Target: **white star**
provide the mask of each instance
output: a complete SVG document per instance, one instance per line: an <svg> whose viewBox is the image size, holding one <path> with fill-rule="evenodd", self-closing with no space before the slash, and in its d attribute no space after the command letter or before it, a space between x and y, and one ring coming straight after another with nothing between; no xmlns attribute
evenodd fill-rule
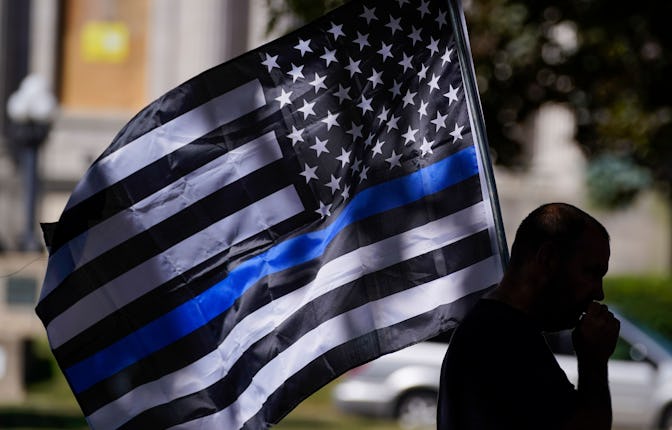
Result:
<svg viewBox="0 0 672 430"><path fill-rule="evenodd" d="M422 101L421 99L420 103L420 107L418 111L419 115L420 115L420 119L422 119L422 117L427 115L427 112L428 102Z"/></svg>
<svg viewBox="0 0 672 430"><path fill-rule="evenodd" d="M304 129L299 129L298 131L294 125L292 125L292 133L290 133L287 137L291 139L293 144L294 145L295 145L299 142L304 142L304 138L300 135L303 133Z"/></svg>
<svg viewBox="0 0 672 430"><path fill-rule="evenodd" d="M326 146L328 142L328 138L323 141L317 137L315 137L316 143L309 148L316 150L316 157L318 157L323 153L328 153L330 152L327 148Z"/></svg>
<svg viewBox="0 0 672 430"><path fill-rule="evenodd" d="M446 12L441 10L439 10L439 13L437 17L436 21L439 25L439 29L441 29L444 27L443 26L447 25L446 16Z"/></svg>
<svg viewBox="0 0 672 430"><path fill-rule="evenodd" d="M416 43L422 41L422 39L420 35L421 31L421 29L416 29L416 27L414 26L412 26L412 32L408 37L412 39L413 41L412 47L413 45L414 47Z"/></svg>
<svg viewBox="0 0 672 430"><path fill-rule="evenodd" d="M373 140L375 136L373 133L369 133L364 143L364 146L367 148L373 144Z"/></svg>
<svg viewBox="0 0 672 430"><path fill-rule="evenodd" d="M455 143L458 139L462 139L463 138L461 133L464 127L465 126L459 126L459 128L457 122L455 125L455 129L449 134L453 137L453 143Z"/></svg>
<svg viewBox="0 0 672 430"><path fill-rule="evenodd" d="M413 68L413 66L411 62L412 57L407 56L404 52L403 54L403 58L401 62L399 64L404 67L404 71L405 73L408 68Z"/></svg>
<svg viewBox="0 0 672 430"><path fill-rule="evenodd" d="M431 154L433 153L432 146L434 143L434 141L428 141L424 136L423 138L423 142L421 146L420 147L421 152L421 156L425 156L427 153Z"/></svg>
<svg viewBox="0 0 672 430"><path fill-rule="evenodd" d="M403 154L396 154L396 150L393 150L391 156L388 158L384 160L390 164L390 165L389 169L392 170L395 166L401 167L401 165L400 160Z"/></svg>
<svg viewBox="0 0 672 430"><path fill-rule="evenodd" d="M363 13L359 16L362 17L367 20L367 26L373 20L378 20L378 19L375 15L375 8L370 9L365 6L364 7L364 13Z"/></svg>
<svg viewBox="0 0 672 430"><path fill-rule="evenodd" d="M384 106L382 111L377 117L380 121L382 123L387 121L390 110L385 107Z"/></svg>
<svg viewBox="0 0 672 430"><path fill-rule="evenodd" d="M453 101L457 102L458 100L457 91L458 93L459 85L458 88L454 88L451 83L449 87L449 92L444 94L444 97L447 97L449 100L449 106L451 105Z"/></svg>
<svg viewBox="0 0 672 430"><path fill-rule="evenodd" d="M361 60L355 61L351 58L349 58L349 65L344 67L346 70L350 71L350 77L352 77L357 73L361 73L361 71L359 67Z"/></svg>
<svg viewBox="0 0 672 430"><path fill-rule="evenodd" d="M440 90L440 86L438 85L438 81L440 77L433 73L432 76L432 78L428 84L428 85L430 88L430 94L432 93L434 89Z"/></svg>
<svg viewBox="0 0 672 430"><path fill-rule="evenodd" d="M442 60L442 66L444 66L447 61L449 63L452 62L452 61L450 57L453 51L454 50L450 49L446 48L444 53L441 58Z"/></svg>
<svg viewBox="0 0 672 430"><path fill-rule="evenodd" d="M372 157L373 157L377 154L383 155L382 154L382 149L385 142L378 139L373 149L372 150Z"/></svg>
<svg viewBox="0 0 672 430"><path fill-rule="evenodd" d="M401 82L398 83L395 79L394 82L393 86L390 90L391 93L392 91L393 97L394 98L395 98L401 95Z"/></svg>
<svg viewBox="0 0 672 430"><path fill-rule="evenodd" d="M261 63L266 66L268 70L269 74L273 68L280 68L278 64L277 63L278 55L272 56L272 57L267 54L265 54L266 56L266 60Z"/></svg>
<svg viewBox="0 0 672 430"><path fill-rule="evenodd" d="M345 200L349 199L350 195L350 185L345 185L343 190L341 194L343 199Z"/></svg>
<svg viewBox="0 0 672 430"><path fill-rule="evenodd" d="M325 76L321 76L317 73L315 73L315 79L309 83L309 84L315 88L315 93L318 93L319 89L322 88L326 89L327 88L325 84L324 85L324 81L326 78L326 74Z"/></svg>
<svg viewBox="0 0 672 430"><path fill-rule="evenodd" d="M438 110L436 113L436 118L431 121L430 122L436 126L436 130L434 131L438 132L438 130L445 127L446 117L447 119L448 115L442 115Z"/></svg>
<svg viewBox="0 0 672 430"><path fill-rule="evenodd" d="M421 5L418 9L421 15L421 18L424 18L424 14L425 15L430 13L429 8L428 2L423 0Z"/></svg>
<svg viewBox="0 0 672 430"><path fill-rule="evenodd" d="M340 83L339 86L339 91L333 94L339 98L339 103L341 103L342 105L343 100L348 99L346 100L351 100L351 98L349 95L350 87L343 87Z"/></svg>
<svg viewBox="0 0 672 430"><path fill-rule="evenodd" d="M372 98L367 99L363 94L361 97L361 102L356 106L359 107L362 111L362 116L363 114L364 116L367 111L373 111L373 109L371 106Z"/></svg>
<svg viewBox="0 0 672 430"><path fill-rule="evenodd" d="M304 176L307 184L312 179L318 180L318 178L315 172L317 170L317 166L313 167L310 167L306 164L303 172L300 173L300 175Z"/></svg>
<svg viewBox="0 0 672 430"><path fill-rule="evenodd" d="M325 217L331 216L331 204L325 205L324 203L320 201L320 208L319 208L314 211L321 215L320 216L324 218Z"/></svg>
<svg viewBox="0 0 672 430"><path fill-rule="evenodd" d="M329 50L325 48L325 52L324 53L320 58L324 59L326 62L326 67L328 67L332 61L338 63L338 61L335 56L336 50Z"/></svg>
<svg viewBox="0 0 672 430"><path fill-rule="evenodd" d="M374 67L373 69L372 67L372 75L368 78L366 79L371 82L372 82L374 90L376 88L378 84L382 84L383 82L381 77L383 72L377 72Z"/></svg>
<svg viewBox="0 0 672 430"><path fill-rule="evenodd" d="M362 168L361 163L362 165L362 160L358 159L360 158L355 158L355 159L351 167L352 171L356 172L360 172Z"/></svg>
<svg viewBox="0 0 672 430"><path fill-rule="evenodd" d="M387 123L387 131L388 133L393 129L397 129L398 131L398 126L397 124L400 118L400 116L394 116L393 114L392 118L389 119Z"/></svg>
<svg viewBox="0 0 672 430"><path fill-rule="evenodd" d="M304 65L299 66L295 66L292 62L292 70L286 73L293 77L293 83L294 81L295 83L298 78L304 78L304 76L302 72Z"/></svg>
<svg viewBox="0 0 672 430"><path fill-rule="evenodd" d="M407 132L402 135L402 136L405 140L404 144L406 145L410 142L416 143L415 142L415 135L418 131L418 129L412 129L409 125Z"/></svg>
<svg viewBox="0 0 672 430"><path fill-rule="evenodd" d="M345 133L352 135L353 141L354 141L358 138L362 138L362 130L363 126L361 125L356 125L353 121L352 126L352 128Z"/></svg>
<svg viewBox="0 0 672 430"><path fill-rule="evenodd" d="M368 41L368 35L357 32L358 36L359 37L352 42L355 43L359 45L360 51L360 52L363 50L364 46L370 46L369 42Z"/></svg>
<svg viewBox="0 0 672 430"><path fill-rule="evenodd" d="M336 192L336 191L340 190L340 182L332 173L330 182L325 185L330 188L333 194L337 193Z"/></svg>
<svg viewBox="0 0 672 430"><path fill-rule="evenodd" d="M383 58L383 62L385 62L389 57L393 57L393 55L391 52L392 44L388 45L384 43L382 43L382 47L381 48L377 53L381 54Z"/></svg>
<svg viewBox="0 0 672 430"><path fill-rule="evenodd" d="M434 54L439 52L439 50L438 46L439 40L435 40L434 38L430 38L430 43L427 47L430 51L430 55L434 55Z"/></svg>
<svg viewBox="0 0 672 430"><path fill-rule="evenodd" d="M336 24L332 22L331 24L331 28L327 31L333 35L334 39L335 40L336 40L341 36L345 36L345 35L342 30L343 25L336 25Z"/></svg>
<svg viewBox="0 0 672 430"><path fill-rule="evenodd" d="M339 127L339 125L336 120L339 115L339 113L333 114L328 110L327 115L327 117L322 119L321 122L325 123L327 126L327 130L329 131L333 125Z"/></svg>
<svg viewBox="0 0 672 430"><path fill-rule="evenodd" d="M415 105L414 100L413 100L417 92L412 92L409 90L407 90L406 94L403 99L403 107L406 107L408 104Z"/></svg>
<svg viewBox="0 0 672 430"><path fill-rule="evenodd" d="M341 167L345 167L350 161L351 153L351 151L347 151L343 148L341 148L342 152L340 156L335 158L340 161L342 162Z"/></svg>
<svg viewBox="0 0 672 430"><path fill-rule="evenodd" d="M313 109L313 107L315 104L315 102L309 103L304 99L304 106L296 110L302 112L304 116L304 120L306 120L307 119L309 115L315 115L315 113Z"/></svg>
<svg viewBox="0 0 672 430"><path fill-rule="evenodd" d="M361 171L360 174L359 183L361 183L365 180L368 179L368 171L370 167L371 166L364 166Z"/></svg>
<svg viewBox="0 0 672 430"><path fill-rule="evenodd" d="M306 40L299 39L299 43L293 47L301 52L301 57L303 57L304 56L306 52L313 52L309 45L311 41L310 39Z"/></svg>
<svg viewBox="0 0 672 430"><path fill-rule="evenodd" d="M292 104L290 97L293 91L285 92L284 88L281 88L281 95L274 99L280 102L280 108L284 107L287 104Z"/></svg>
<svg viewBox="0 0 672 430"><path fill-rule="evenodd" d="M407 3L408 3L409 0L397 0L399 4L400 9L401 8Z"/></svg>
<svg viewBox="0 0 672 430"><path fill-rule="evenodd" d="M385 26L390 28L393 36L394 35L396 31L402 30L400 23L401 18L397 18L395 19L390 15L389 19L389 23L385 25Z"/></svg>
<svg viewBox="0 0 672 430"><path fill-rule="evenodd" d="M423 64L421 66L421 70L417 73L419 80L419 82L422 82L422 80L426 79L426 75L429 67Z"/></svg>

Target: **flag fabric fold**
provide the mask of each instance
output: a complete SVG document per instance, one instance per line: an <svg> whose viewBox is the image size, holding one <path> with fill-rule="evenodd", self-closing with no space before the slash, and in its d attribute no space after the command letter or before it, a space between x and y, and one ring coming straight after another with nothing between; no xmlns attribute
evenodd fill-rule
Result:
<svg viewBox="0 0 672 430"><path fill-rule="evenodd" d="M275 424L303 399L350 368L451 329L480 294L499 281L502 271L489 186L483 171L484 142L477 142L463 75L473 71L458 60L455 34L464 30L451 24L447 2L436 0L360 1L349 3L301 29L203 73L172 90L135 115L79 182L57 224L50 227L50 257L37 311L46 328L51 347L92 429L198 428L259 429Z"/></svg>

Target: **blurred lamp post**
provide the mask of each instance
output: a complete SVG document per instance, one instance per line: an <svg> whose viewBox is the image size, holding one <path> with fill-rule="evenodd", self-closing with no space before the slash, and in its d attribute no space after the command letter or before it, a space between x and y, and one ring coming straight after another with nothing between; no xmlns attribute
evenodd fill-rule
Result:
<svg viewBox="0 0 672 430"><path fill-rule="evenodd" d="M40 250L41 246L35 235L36 214L36 203L39 183L38 170L38 148L47 138L57 106L55 97L50 91L44 78L38 75L28 75L22 82L18 90L9 97L7 105L8 116L12 123L12 137L19 143L25 196L25 224L20 243L20 250L27 252L32 252Z"/></svg>

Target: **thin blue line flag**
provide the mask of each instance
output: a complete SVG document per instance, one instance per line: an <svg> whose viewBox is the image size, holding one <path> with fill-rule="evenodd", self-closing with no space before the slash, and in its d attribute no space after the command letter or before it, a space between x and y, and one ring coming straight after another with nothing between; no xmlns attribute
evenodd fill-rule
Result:
<svg viewBox="0 0 672 430"><path fill-rule="evenodd" d="M459 61L456 33L445 1L433 0L353 1L301 29L203 73L173 89L138 113L121 131L79 182L51 235L49 263L36 311L46 327L51 347L92 429L263 429L277 422L302 400L350 368L451 329L480 294L499 281L502 271L491 189L486 178L482 143L477 141L464 75L473 71Z"/></svg>

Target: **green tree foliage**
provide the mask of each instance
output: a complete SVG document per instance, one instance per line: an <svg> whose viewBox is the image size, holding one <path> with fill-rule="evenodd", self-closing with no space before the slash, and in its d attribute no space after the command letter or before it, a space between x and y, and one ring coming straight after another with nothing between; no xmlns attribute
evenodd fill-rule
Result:
<svg viewBox="0 0 672 430"><path fill-rule="evenodd" d="M604 288L608 303L633 320L642 323L647 327L656 331L672 342L672 321L669 317L669 312L672 307L672 279L668 277L644 276L620 276L605 279Z"/></svg>
<svg viewBox="0 0 672 430"><path fill-rule="evenodd" d="M624 1L618 0L464 0L472 49L490 144L497 163L514 168L524 166L526 162L520 130L522 125L544 102L564 103L574 111L578 124L576 138L590 159L597 161L597 181L588 185L597 201L611 207L626 203L642 188L650 185L650 178L672 198L672 49L672 2L655 0ZM343 2L338 0L267 0L276 16L291 14L303 22L310 21ZM623 164L613 164L613 159L621 159Z"/></svg>
<svg viewBox="0 0 672 430"><path fill-rule="evenodd" d="M268 24L268 30L271 31L277 26L280 18L287 17L295 19L297 23L304 23L309 22L325 14L334 8L345 3L345 0L265 0L269 9L271 18Z"/></svg>
<svg viewBox="0 0 672 430"><path fill-rule="evenodd" d="M519 124L542 104L551 101L567 104L575 112L578 125L576 139L592 161L589 188L596 201L607 206L617 206L628 202L639 190L649 186L651 176L669 196L672 179L672 81L668 78L672 73L672 33L668 29L672 3L649 0L633 1L613 0L545 0L532 2L508 0L473 0L468 10L472 46L491 143L499 156L498 161L506 165L519 165L523 154L516 131Z"/></svg>

